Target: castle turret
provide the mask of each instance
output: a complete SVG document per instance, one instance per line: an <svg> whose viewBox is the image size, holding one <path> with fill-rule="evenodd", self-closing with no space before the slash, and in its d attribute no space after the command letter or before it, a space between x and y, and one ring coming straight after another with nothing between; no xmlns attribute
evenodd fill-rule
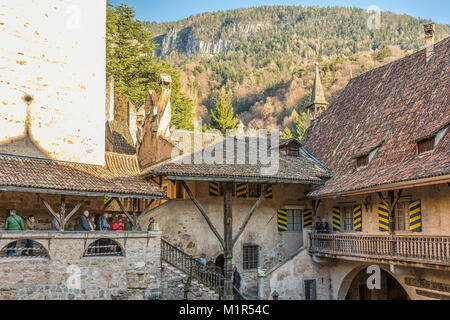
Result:
<svg viewBox="0 0 450 320"><path fill-rule="evenodd" d="M312 122L318 118L326 109L328 105L328 103L326 100L323 87L321 82L319 70L319 65L317 62L315 65L315 78L313 90L310 103L307 107L308 122L308 126L310 126Z"/></svg>

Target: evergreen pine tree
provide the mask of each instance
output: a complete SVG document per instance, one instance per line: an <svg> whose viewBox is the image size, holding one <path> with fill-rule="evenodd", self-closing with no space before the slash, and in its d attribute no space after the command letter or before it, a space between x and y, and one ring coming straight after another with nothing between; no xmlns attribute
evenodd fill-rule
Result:
<svg viewBox="0 0 450 320"><path fill-rule="evenodd" d="M290 129L286 127L282 133L281 131L281 138L284 139L292 139L294 137Z"/></svg>
<svg viewBox="0 0 450 320"><path fill-rule="evenodd" d="M294 120L293 131L293 135L296 139L301 140L308 127L308 123L307 114L304 112Z"/></svg>
<svg viewBox="0 0 450 320"><path fill-rule="evenodd" d="M228 100L223 90L216 99L215 109L212 113L211 127L220 131L225 134L228 129L233 130L236 128L237 121L234 117L234 110L231 104Z"/></svg>

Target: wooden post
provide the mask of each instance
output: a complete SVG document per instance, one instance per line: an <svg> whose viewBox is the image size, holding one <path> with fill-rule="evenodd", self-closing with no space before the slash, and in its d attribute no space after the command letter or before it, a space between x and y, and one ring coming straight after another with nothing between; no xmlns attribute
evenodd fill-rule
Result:
<svg viewBox="0 0 450 320"><path fill-rule="evenodd" d="M137 199L133 199L133 220L132 222L130 221L132 223L133 231L138 231L137 216Z"/></svg>
<svg viewBox="0 0 450 320"><path fill-rule="evenodd" d="M219 233L210 219L206 211L201 205L196 198L195 198L187 184L183 180L181 183L188 194L191 200L198 209L203 216L212 231L215 235L219 241L222 247L225 249L225 243L223 239ZM231 195L230 198L231 200Z"/></svg>
<svg viewBox="0 0 450 320"><path fill-rule="evenodd" d="M66 199L65 195L61 195L61 200L60 211L59 215L61 220L61 224L60 225L61 231L65 231L65 225L66 207Z"/></svg>
<svg viewBox="0 0 450 320"><path fill-rule="evenodd" d="M233 300L232 268L233 250L232 221L233 223L232 210L232 192L233 184L229 182L225 182L224 185L224 240L225 244L224 259L224 300Z"/></svg>

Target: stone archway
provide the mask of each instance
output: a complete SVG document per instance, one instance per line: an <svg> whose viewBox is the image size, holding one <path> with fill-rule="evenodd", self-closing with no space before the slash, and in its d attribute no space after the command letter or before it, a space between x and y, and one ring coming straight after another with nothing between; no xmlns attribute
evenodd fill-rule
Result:
<svg viewBox="0 0 450 320"><path fill-rule="evenodd" d="M366 271L367 266L359 266L347 274L342 283L338 293L338 299L341 300L410 300L407 292L396 278L388 271L381 267L381 290L376 289L372 290L368 289L367 284L367 280L369 276Z"/></svg>

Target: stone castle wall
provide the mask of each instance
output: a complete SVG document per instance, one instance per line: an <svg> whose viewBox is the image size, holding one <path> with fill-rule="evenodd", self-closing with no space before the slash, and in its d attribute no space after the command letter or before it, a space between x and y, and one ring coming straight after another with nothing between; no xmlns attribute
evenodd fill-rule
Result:
<svg viewBox="0 0 450 320"><path fill-rule="evenodd" d="M97 300L160 299L161 289L160 232L120 233L80 233L24 232L20 233L2 232L0 236L0 247L4 248L7 244L14 240L31 238L44 247L48 254L48 258L12 258L0 257L0 299L28 300L33 299L44 300L48 299L57 300L81 300L92 299ZM91 243L100 238L111 238L119 244L124 253L124 257L83 257L85 250Z"/></svg>
<svg viewBox="0 0 450 320"><path fill-rule="evenodd" d="M105 52L106 0L38 0L15 0L0 2L0 38L2 42L0 49L0 153L4 153L103 165L105 145Z"/></svg>

